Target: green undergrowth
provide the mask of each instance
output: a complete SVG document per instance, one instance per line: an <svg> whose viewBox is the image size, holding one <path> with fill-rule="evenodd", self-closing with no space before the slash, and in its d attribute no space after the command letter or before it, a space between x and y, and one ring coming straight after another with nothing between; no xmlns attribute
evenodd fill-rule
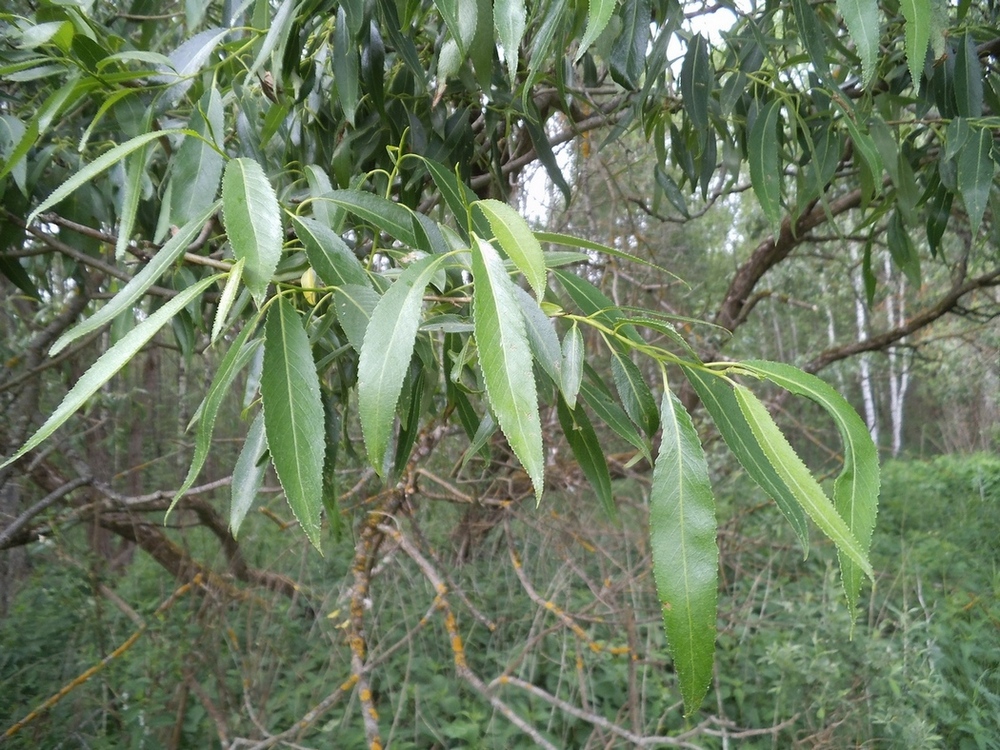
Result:
<svg viewBox="0 0 1000 750"><path fill-rule="evenodd" d="M712 732L695 734L690 741L703 748L858 747L1000 749L1000 457L977 455L890 462L884 467L882 500L872 553L878 581L852 628L839 586L835 551L816 534L807 559L775 509L741 479L720 482L721 577L719 652L714 685L700 714L683 719L678 688L667 657L649 572L642 483L618 482L621 523L611 524L574 492L552 493L536 511L530 499L510 522L511 535L525 575L541 599L573 615L584 637L565 627L551 609L530 600L512 565L500 515L469 516L461 505L424 503L415 516L436 564L467 596L481 618L455 596L449 597L470 667L486 680L508 673L597 716L646 735L676 735L702 724ZM345 634L352 537L324 540L325 557L319 558L292 529L281 534L264 514L253 514L240 534L249 565L289 575L300 587L294 598L226 579L244 598L196 593L182 595L160 615L154 611L179 585L140 552L122 572L107 571L88 557L83 529L31 549L31 570L0 629L0 729L4 729L126 641L138 626L101 591L110 588L149 625L136 644L15 737L7 747L218 747L222 726L229 737L259 736L258 726L281 732L351 674ZM389 551L375 574L366 618L371 658L384 660L370 681L384 739L390 748L501 748L530 745L528 739L467 684L457 679L442 613L433 609L434 588L398 548ZM513 686L497 685L494 693L557 747L627 746L626 742ZM299 739L301 746L363 747L365 742L359 702L353 692ZM224 575L226 567L211 539L191 529L174 537Z"/></svg>

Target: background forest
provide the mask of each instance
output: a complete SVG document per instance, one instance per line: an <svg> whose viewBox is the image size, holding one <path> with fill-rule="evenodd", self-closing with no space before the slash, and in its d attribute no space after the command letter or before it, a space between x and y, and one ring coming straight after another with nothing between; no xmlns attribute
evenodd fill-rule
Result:
<svg viewBox="0 0 1000 750"><path fill-rule="evenodd" d="M682 3L675 0L342 0L39 1L10 3L0 14L0 616L0 744L11 747L728 748L1000 748L1000 193L996 179L1000 107L1000 7L996 3L872 0Z"/></svg>

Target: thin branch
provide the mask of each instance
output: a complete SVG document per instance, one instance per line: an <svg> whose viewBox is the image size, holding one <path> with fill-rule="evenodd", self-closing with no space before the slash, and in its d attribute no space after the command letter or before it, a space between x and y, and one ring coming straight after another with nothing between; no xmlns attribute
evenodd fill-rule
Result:
<svg viewBox="0 0 1000 750"><path fill-rule="evenodd" d="M49 494L26 510L10 524L0 532L0 549L4 548L11 539L37 515L79 487L89 485L93 480L90 475L79 477L68 482Z"/></svg>

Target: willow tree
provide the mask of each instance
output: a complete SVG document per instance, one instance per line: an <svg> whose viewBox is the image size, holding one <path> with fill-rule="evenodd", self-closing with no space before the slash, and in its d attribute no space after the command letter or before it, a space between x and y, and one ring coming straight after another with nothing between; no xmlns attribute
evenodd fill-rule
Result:
<svg viewBox="0 0 1000 750"><path fill-rule="evenodd" d="M385 519L401 514L419 491L417 471L451 424L465 431L472 454L502 435L540 503L545 503L547 455L541 416L555 410L570 452L592 487L591 499L614 517L617 503L599 434L610 429L653 467L649 532L665 630L687 713L699 708L713 672L718 558L715 509L705 457L688 411L700 402L745 470L775 502L805 545L810 519L838 549L847 604L853 611L866 576L879 485L877 455L864 424L841 396L812 373L838 358L885 347L952 310L973 291L1000 282L994 234L994 139L1000 107L1000 30L993 5L931 0L683 4L673 0L477 0L312 0L163 4L137 0L128 8L105 2L16 3L2 15L0 134L4 284L38 320L22 351L6 351L5 398L13 398L2 433L4 480L24 473L47 495L2 531L4 546L29 543L43 532L35 517L46 507L64 508L45 523L70 523L100 508L136 512L185 506L209 454L219 408L243 371L257 360L246 441L232 471L229 527L236 536L270 464L305 537L320 550L325 518L340 519L332 480L343 440L360 424L364 456L385 487L358 525L351 621L354 683L367 684L363 601L382 538L401 536ZM570 203L575 185L555 154L559 145L585 138L589 149L636 133L654 147L655 205L678 216L749 184L767 222L757 247L741 261L696 346L660 311L618 306L601 290L595 259L641 262L628 248L533 229L506 201L528 165L538 164ZM889 331L825 351L803 369L768 361L724 361L725 336L748 320L768 272L820 234L860 244L869 296L875 293L877 257L885 254L918 287L927 261L952 263L954 274L932 303ZM130 505L76 456L65 427L143 347L169 329L185 353L219 353L195 420L195 453L181 487ZM792 449L754 390L764 380L826 409L843 437L843 464L829 496ZM96 340L105 347L50 414L35 415L40 392L61 387L45 375L83 343ZM718 42L693 31L693 22L724 8L733 22ZM113 529L153 551L156 528L119 522ZM381 742L370 691L361 690L370 743ZM605 384L587 363L609 361L613 382ZM456 630L455 669L469 676ZM117 321L116 335L94 339Z"/></svg>

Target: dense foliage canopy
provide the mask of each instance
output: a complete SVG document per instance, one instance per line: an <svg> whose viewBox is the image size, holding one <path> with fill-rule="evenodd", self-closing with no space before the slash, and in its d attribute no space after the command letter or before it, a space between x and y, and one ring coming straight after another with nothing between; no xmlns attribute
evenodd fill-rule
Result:
<svg viewBox="0 0 1000 750"><path fill-rule="evenodd" d="M0 429L3 475L28 475L47 496L0 533L4 546L28 543L46 532L32 520L48 506L69 502L63 523L105 513L108 528L170 562L156 527L113 516L175 507L202 512L192 491L210 454L217 418L235 385L247 382L242 409L249 426L233 474L228 527L236 536L272 465L293 514L312 545L322 548L324 517L339 528L337 468L360 433L365 458L385 488L358 527L352 614L354 680L366 683L363 597L381 539L399 537L392 523L419 493L419 468L453 427L467 435L466 461L482 455L498 472L512 456L543 504L554 422L607 515L617 510L602 435L609 430L651 466L650 523L654 572L667 636L687 712L698 709L713 673L718 558L715 508L707 463L690 413L700 402L742 466L775 502L806 546L808 518L837 545L848 607L854 610L866 575L879 486L877 453L863 419L815 373L836 360L888 347L970 302L977 290L1000 284L995 137L1000 130L1000 27L997 4L931 0L682 4L676 0L436 0L299 0L171 4L47 1L15 4L0 16L0 267L6 291L18 288L2 386L8 417ZM649 307L621 304L602 286L607 264L640 263L669 279L687 272L638 255L631 241L534 230L511 206L528 167L538 164L569 206L576 200L576 177L563 143L588 151L631 141L649 144L651 191L640 210L679 222L749 189L764 215L757 244L734 264L725 292L701 324ZM879 292L883 256L916 288L931 284L924 306L880 333L834 345L805 362L727 361L723 351L761 299L761 281L800 248L856 253L869 304ZM181 487L128 498L86 457L86 429L76 418L150 341L171 341L185 362L201 356L212 365L194 422L194 457ZM843 441L842 462L830 497L792 449L758 394L762 380L817 404L833 418ZM62 364L94 349L100 347L50 407ZM716 33L703 19L732 26Z"/></svg>

